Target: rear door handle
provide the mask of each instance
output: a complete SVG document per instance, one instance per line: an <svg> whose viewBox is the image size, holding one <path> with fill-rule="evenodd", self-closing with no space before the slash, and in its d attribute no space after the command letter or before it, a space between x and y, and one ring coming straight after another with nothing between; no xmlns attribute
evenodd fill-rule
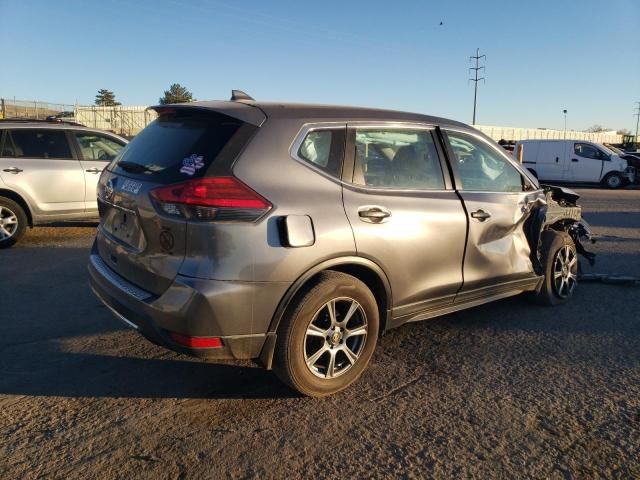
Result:
<svg viewBox="0 0 640 480"><path fill-rule="evenodd" d="M17 174L24 171L22 169L15 167L9 167L11 168L3 169L3 171L8 173Z"/></svg>
<svg viewBox="0 0 640 480"><path fill-rule="evenodd" d="M374 206L365 206L367 207L362 207L358 210L358 214L361 220L368 222L375 223L380 223L385 219L391 216L391 212L384 207Z"/></svg>
<svg viewBox="0 0 640 480"><path fill-rule="evenodd" d="M579 159L575 158L571 158L573 159L570 161L575 162L579 162Z"/></svg>
<svg viewBox="0 0 640 480"><path fill-rule="evenodd" d="M472 218L476 219L482 222L491 217L491 215L487 212L481 209L478 210L470 213Z"/></svg>
<svg viewBox="0 0 640 480"><path fill-rule="evenodd" d="M94 168L88 169L85 171L87 172L96 174L101 172L103 170L95 167Z"/></svg>

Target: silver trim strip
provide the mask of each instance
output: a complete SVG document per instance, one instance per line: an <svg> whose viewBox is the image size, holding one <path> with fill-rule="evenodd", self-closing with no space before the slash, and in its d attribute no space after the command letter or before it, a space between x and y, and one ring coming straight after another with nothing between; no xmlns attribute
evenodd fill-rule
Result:
<svg viewBox="0 0 640 480"><path fill-rule="evenodd" d="M111 306L105 302L101 295L92 287L90 287L93 292L96 296L103 304L105 306L120 320L125 324L130 327L136 330L139 330L139 327L137 325L130 321Z"/></svg>
<svg viewBox="0 0 640 480"><path fill-rule="evenodd" d="M147 300L148 298L152 297L152 294L139 288L125 280L110 269L98 255L90 255L90 261L93 267L106 279L113 285L125 293L141 301Z"/></svg>
<svg viewBox="0 0 640 480"><path fill-rule="evenodd" d="M115 204L109 201L102 197L98 197L98 200L104 203L105 204L117 209L121 210L134 215L138 214L133 210Z"/></svg>

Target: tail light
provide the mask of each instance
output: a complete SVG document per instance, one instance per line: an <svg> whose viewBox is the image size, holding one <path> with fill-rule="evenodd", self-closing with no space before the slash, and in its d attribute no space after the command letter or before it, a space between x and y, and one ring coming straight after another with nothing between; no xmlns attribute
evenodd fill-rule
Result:
<svg viewBox="0 0 640 480"><path fill-rule="evenodd" d="M257 193L234 177L211 177L191 180L186 182L156 188L150 192L151 197L159 211L168 215L203 221L254 221L272 208L272 204Z"/></svg>

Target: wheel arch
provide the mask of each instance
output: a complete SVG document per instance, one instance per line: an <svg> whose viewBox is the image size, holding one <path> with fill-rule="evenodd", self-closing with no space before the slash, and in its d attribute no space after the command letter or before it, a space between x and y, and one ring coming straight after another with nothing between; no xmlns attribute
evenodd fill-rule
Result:
<svg viewBox="0 0 640 480"><path fill-rule="evenodd" d="M4 197L14 201L23 209L28 220L29 227L33 227L33 215L30 207L26 200L19 194L14 191L3 188L0 188L0 197Z"/></svg>
<svg viewBox="0 0 640 480"><path fill-rule="evenodd" d="M275 347L277 331L283 317L288 307L300 292L313 285L322 271L335 271L345 273L353 276L364 282L372 292L376 300L380 315L380 333L384 332L389 322L392 303L392 292L390 283L385 272L378 264L371 260L363 257L350 256L330 259L322 262L304 272L291 286L280 301L273 316L267 333L267 337L260 356L260 360L267 369L271 368Z"/></svg>

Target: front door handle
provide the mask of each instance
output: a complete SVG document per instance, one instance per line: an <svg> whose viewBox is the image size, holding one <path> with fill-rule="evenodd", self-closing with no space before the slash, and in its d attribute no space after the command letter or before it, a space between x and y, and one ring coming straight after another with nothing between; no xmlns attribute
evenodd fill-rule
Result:
<svg viewBox="0 0 640 480"><path fill-rule="evenodd" d="M575 162L579 162L579 159L575 158L571 158L573 159L570 161Z"/></svg>
<svg viewBox="0 0 640 480"><path fill-rule="evenodd" d="M3 171L8 173L17 174L23 172L23 170L19 168L15 167L11 167L9 168L3 169Z"/></svg>
<svg viewBox="0 0 640 480"><path fill-rule="evenodd" d="M95 168L87 169L86 172L97 174L97 173L101 173L102 169L101 169L94 167Z"/></svg>
<svg viewBox="0 0 640 480"><path fill-rule="evenodd" d="M358 214L361 220L373 223L380 223L385 219L391 216L391 212L384 207L374 206L369 206L365 207L361 207L358 211Z"/></svg>
<svg viewBox="0 0 640 480"><path fill-rule="evenodd" d="M491 215L487 212L481 209L478 210L470 213L472 218L476 219L482 222L491 217Z"/></svg>

